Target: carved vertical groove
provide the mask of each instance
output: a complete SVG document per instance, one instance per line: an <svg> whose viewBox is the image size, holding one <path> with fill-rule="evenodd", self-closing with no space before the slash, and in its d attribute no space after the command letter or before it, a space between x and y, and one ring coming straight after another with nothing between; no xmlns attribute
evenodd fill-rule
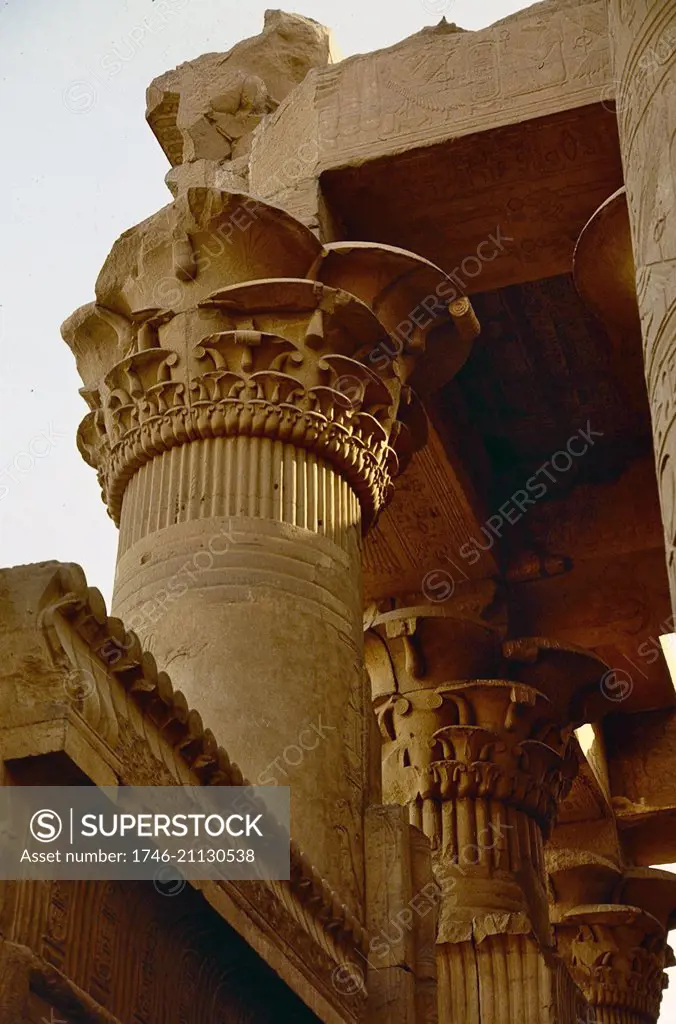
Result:
<svg viewBox="0 0 676 1024"><path fill-rule="evenodd" d="M494 934L479 942L446 943L437 946L437 967L439 975L440 1020L461 1024L483 1024L487 1021L539 1024L546 1020L561 1024L586 1024L587 1014L581 994L560 961L546 962L537 944L527 935ZM596 1019L589 1017L590 1024Z"/></svg>
<svg viewBox="0 0 676 1024"><path fill-rule="evenodd" d="M303 528L333 541L346 550L348 532L353 534L360 521L359 503L349 484L315 454L268 438L238 436L231 438L208 438L170 449L142 466L129 482L123 501L120 531L120 555L148 535L181 522L212 518L251 518L272 520Z"/></svg>
<svg viewBox="0 0 676 1024"><path fill-rule="evenodd" d="M600 1007L595 1009L594 1024L645 1024L646 1019L643 1015L626 1008L610 1007Z"/></svg>

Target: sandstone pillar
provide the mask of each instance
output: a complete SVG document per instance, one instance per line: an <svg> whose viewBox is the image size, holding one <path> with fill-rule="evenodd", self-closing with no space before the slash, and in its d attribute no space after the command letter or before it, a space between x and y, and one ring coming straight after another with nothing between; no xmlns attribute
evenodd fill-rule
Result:
<svg viewBox="0 0 676 1024"><path fill-rule="evenodd" d="M669 0L610 0L610 34L615 66L617 114L636 270L637 293L642 329L645 372L652 415L655 455L665 534L672 602L676 610L676 419L673 414L676 392L676 137L676 6Z"/></svg>
<svg viewBox="0 0 676 1024"><path fill-rule="evenodd" d="M292 833L316 867L355 909L363 906L363 824L366 778L360 539L390 494L392 478L416 445L421 420L404 381L431 328L452 344L456 332L446 307L403 337L390 337L409 312L447 280L437 268L403 251L368 245L321 246L309 230L281 211L243 196L196 187L117 241L97 281L97 303L74 313L63 333L75 352L91 411L78 434L84 458L97 468L108 510L121 528L113 609L143 640L193 705L197 706L254 783L292 785Z"/></svg>
<svg viewBox="0 0 676 1024"><path fill-rule="evenodd" d="M571 740L574 726L584 717L583 694L597 691L604 665L587 652L540 638L505 641L498 626L470 607L454 608L452 601L445 605L400 608L376 616L367 635L367 660L375 708L383 738L383 798L408 806L411 819L431 840L436 879L441 889L437 941L439 1018L452 1024L575 1022L583 1001L555 952L549 920L543 845L578 767Z"/></svg>
<svg viewBox="0 0 676 1024"><path fill-rule="evenodd" d="M580 850L559 850L553 852L549 869L553 897L552 918L555 924L558 949L568 966L572 977L584 994L590 1009L589 1019L597 1024L654 1024L658 1019L663 990L669 982L664 968L674 965L673 953L667 942L667 930L673 925L676 908L676 874L649 868L620 868L592 852Z"/></svg>

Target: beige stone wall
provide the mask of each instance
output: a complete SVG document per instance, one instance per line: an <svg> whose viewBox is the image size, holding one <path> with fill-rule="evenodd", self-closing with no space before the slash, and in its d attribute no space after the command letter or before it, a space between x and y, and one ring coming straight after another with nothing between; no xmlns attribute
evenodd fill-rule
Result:
<svg viewBox="0 0 676 1024"><path fill-rule="evenodd" d="M610 31L615 67L618 121L629 207L642 328L646 378L652 413L656 465L662 508L672 603L676 608L676 428L675 424L676 352L674 333L676 326L676 5L668 0L610 0Z"/></svg>

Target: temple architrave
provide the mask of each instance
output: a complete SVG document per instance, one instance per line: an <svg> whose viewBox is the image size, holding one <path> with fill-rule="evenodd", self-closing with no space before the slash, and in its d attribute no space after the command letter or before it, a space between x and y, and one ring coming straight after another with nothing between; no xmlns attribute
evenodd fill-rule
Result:
<svg viewBox="0 0 676 1024"><path fill-rule="evenodd" d="M117 239L95 281L93 300L70 315L61 332L76 361L87 410L76 439L120 534L111 614L77 565L49 562L1 571L0 754L3 785L289 785L291 794L291 879L284 881L194 881L169 896L148 882L0 882L0 1023L183 1024L291 1021L345 1024L654 1024L673 957L666 937L676 921L676 875L657 866L676 862L676 696L660 638L676 632L676 9L670 0L545 0L479 32L442 21L387 49L333 62L328 30L306 17L268 10L261 35L181 65L150 83L145 117L168 159L171 202Z"/></svg>

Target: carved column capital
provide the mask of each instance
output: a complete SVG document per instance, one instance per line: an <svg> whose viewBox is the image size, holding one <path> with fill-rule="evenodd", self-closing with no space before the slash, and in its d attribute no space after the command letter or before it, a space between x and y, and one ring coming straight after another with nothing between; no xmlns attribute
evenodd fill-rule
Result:
<svg viewBox="0 0 676 1024"><path fill-rule="evenodd" d="M457 351L457 369L466 356L479 324L467 324L469 306L451 313L440 299L447 278L438 268L413 254L385 246L340 242L323 248L308 229L282 211L244 196L193 187L169 206L121 237L113 248L97 281L97 301L74 312L61 330L76 356L90 410L78 433L78 446L86 461L96 468L110 515L119 523L126 484L141 466L160 454L192 441L237 436L264 438L310 452L337 471L358 496L366 527L391 495L392 480L424 438L424 418L405 382L430 335ZM434 312L411 318L428 295L435 300Z"/></svg>
<svg viewBox="0 0 676 1024"><path fill-rule="evenodd" d="M551 945L544 880L543 839L549 834L559 807L577 771L576 749L572 741L574 728L586 719L587 694L597 694L606 666L600 659L578 648L538 637L505 640L505 621L493 586L481 594L474 592L474 599L396 609L372 617L366 637L366 659L371 681L373 702L382 737L384 800L408 805L411 822L428 834L435 856L435 870L445 896L441 906L440 941L456 941L484 928L478 922L500 913L510 929L525 932L535 929L543 945Z"/></svg>
<svg viewBox="0 0 676 1024"><path fill-rule="evenodd" d="M455 800L459 797L485 797L527 812L547 835L559 803L567 791L577 768L568 746L574 728L586 719L586 704L596 703L599 681L607 667L599 658L577 647L538 637L503 640L503 624L479 611L429 605L392 610L374 618L366 638L367 663L371 679L373 701L383 740L384 781L392 796L403 802Z"/></svg>
<svg viewBox="0 0 676 1024"><path fill-rule="evenodd" d="M383 800L407 805L411 823L422 829L431 841L435 876L441 891L437 937L440 1014L446 1021L478 1023L486 1013L525 1024L574 1019L582 1000L555 949L547 901L544 843L579 767L574 728L600 711L600 682L608 668L599 658L579 648L541 637L507 638L507 617L496 585L486 582L463 588L442 604L392 608L367 617L366 662L383 742ZM519 992L528 991L527 1002L518 995L505 1006L505 990Z"/></svg>
<svg viewBox="0 0 676 1024"><path fill-rule="evenodd" d="M557 850L548 855L548 867L553 904L552 911L558 950L588 1002L598 1024L651 1024L658 1019L662 993L668 982L664 970L675 962L667 940L667 932L673 923L676 910L676 875L658 869L642 868L623 868L589 851L579 850Z"/></svg>

